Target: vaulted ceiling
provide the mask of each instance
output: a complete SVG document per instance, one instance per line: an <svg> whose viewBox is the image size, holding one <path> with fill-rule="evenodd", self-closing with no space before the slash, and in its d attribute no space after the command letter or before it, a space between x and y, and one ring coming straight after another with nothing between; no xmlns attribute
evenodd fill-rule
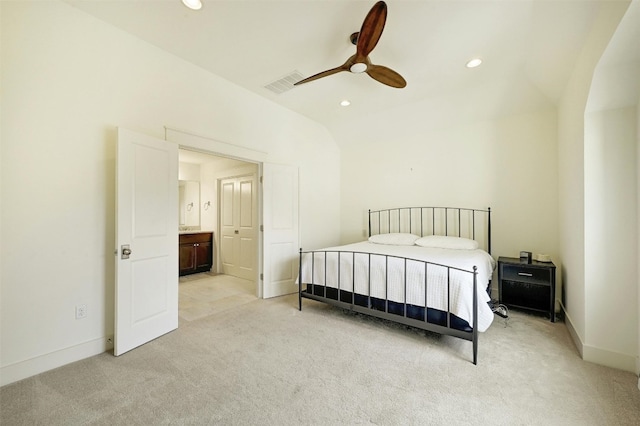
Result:
<svg viewBox="0 0 640 426"><path fill-rule="evenodd" d="M599 1L504 0L496 1L472 0L387 0L388 14L384 31L370 58L373 63L387 66L403 75L408 84L404 89L388 88L366 75L343 72L293 88L277 94L264 86L296 72L305 77L340 65L356 51L349 39L350 34L359 30L364 18L375 1L264 0L260 1L240 1L202 0L204 5L200 11L189 10L178 0L126 0L120 1L66 0L72 5L252 92L306 116L330 128L355 119L415 103L447 98L500 112L524 110L553 105L562 93L598 11ZM475 56L484 60L480 67L469 69L464 64ZM338 105L343 98L351 101L349 108Z"/></svg>

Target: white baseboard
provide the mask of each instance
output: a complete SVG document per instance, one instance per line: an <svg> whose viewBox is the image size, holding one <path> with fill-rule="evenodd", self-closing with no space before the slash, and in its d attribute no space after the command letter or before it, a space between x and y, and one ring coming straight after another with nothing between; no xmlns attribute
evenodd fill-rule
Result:
<svg viewBox="0 0 640 426"><path fill-rule="evenodd" d="M586 345L584 345L584 354L583 359L590 362L634 373L635 374L635 355L624 354Z"/></svg>
<svg viewBox="0 0 640 426"><path fill-rule="evenodd" d="M625 354L584 344L581 338L573 325L571 318L562 304L560 304L565 320L565 324L579 353L581 358L586 361L605 366L631 372L637 375L636 359L635 355Z"/></svg>
<svg viewBox="0 0 640 426"><path fill-rule="evenodd" d="M103 337L70 347L39 356L26 360L17 362L0 368L0 387L62 366L67 364L100 354L112 348L113 346L108 337Z"/></svg>
<svg viewBox="0 0 640 426"><path fill-rule="evenodd" d="M567 313L564 307L560 301L560 308L562 312L563 316L565 320L565 324L581 358L583 358L583 344L581 339L574 327L571 318Z"/></svg>

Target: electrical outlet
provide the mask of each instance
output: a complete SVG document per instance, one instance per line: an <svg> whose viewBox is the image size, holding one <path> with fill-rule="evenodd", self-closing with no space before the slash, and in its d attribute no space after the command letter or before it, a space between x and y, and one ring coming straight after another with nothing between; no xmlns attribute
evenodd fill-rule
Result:
<svg viewBox="0 0 640 426"><path fill-rule="evenodd" d="M76 319L81 319L86 318L87 314L87 308L85 304L80 304L82 305L77 305L75 308L75 315Z"/></svg>

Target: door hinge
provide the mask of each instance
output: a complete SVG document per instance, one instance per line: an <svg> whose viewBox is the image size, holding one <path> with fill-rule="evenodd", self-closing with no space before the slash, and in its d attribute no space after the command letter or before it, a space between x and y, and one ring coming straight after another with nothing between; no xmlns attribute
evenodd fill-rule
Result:
<svg viewBox="0 0 640 426"><path fill-rule="evenodd" d="M264 232L264 225L260 225L260 231L263 232Z"/></svg>
<svg viewBox="0 0 640 426"><path fill-rule="evenodd" d="M259 181L261 183L263 183L263 176L260 176Z"/></svg>
<svg viewBox="0 0 640 426"><path fill-rule="evenodd" d="M264 279L264 275L262 272L260 275L260 280L263 281Z"/></svg>

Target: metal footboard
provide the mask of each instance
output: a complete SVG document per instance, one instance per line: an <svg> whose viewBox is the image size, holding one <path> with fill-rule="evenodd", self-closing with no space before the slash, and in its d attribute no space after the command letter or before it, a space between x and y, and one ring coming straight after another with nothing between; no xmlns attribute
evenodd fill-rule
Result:
<svg viewBox="0 0 640 426"><path fill-rule="evenodd" d="M471 341L473 345L473 363L477 365L478 333L478 306L477 269L475 265L472 271L422 260L389 255L350 251L322 250L305 252L300 248L299 255L299 310L302 310L302 299L305 298L322 302L348 310L395 322L444 335L448 335ZM457 324L452 324L451 299L451 271L457 271L463 274L471 274L473 283L473 309L472 313L473 327L469 330L460 329ZM447 310L436 310L445 314L445 321L429 322L430 307L429 298L429 285L439 285L429 282L428 268L446 268L446 290ZM400 302L389 299L389 260L403 263L403 298ZM384 259L384 298L379 298L372 295L371 259L373 255ZM366 257L368 273L366 279L368 288L365 294L356 293L356 259L358 255ZM407 303L408 288L411 284L424 286L424 310L423 319L419 313L422 302L418 305ZM408 262L414 262L424 268L424 283L407 282ZM329 283L327 260L328 255L337 256L337 271L335 283ZM351 256L352 271L345 271L345 276L350 277L351 289L341 281L343 274L341 270L343 256ZM324 276L316 280L317 268L321 268L319 274ZM316 265L316 258L319 258L323 265ZM305 256L310 263L304 266Z"/></svg>

